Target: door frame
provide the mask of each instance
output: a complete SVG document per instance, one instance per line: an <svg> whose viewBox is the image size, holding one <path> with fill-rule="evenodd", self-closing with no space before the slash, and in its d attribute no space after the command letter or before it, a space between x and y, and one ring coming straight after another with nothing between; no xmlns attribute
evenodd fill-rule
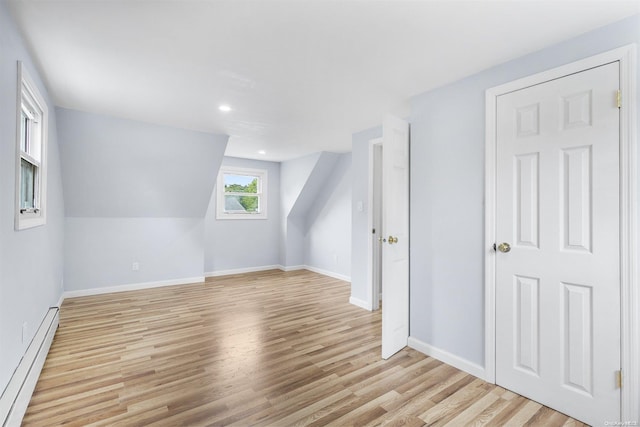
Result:
<svg viewBox="0 0 640 427"><path fill-rule="evenodd" d="M382 146L383 139L381 137L369 140L368 151L368 195L367 204L368 208L367 213L368 228L367 269L367 281L368 285L367 294L367 300L371 311L379 310L379 300L380 294L375 287L373 271L375 254L374 245L379 244L375 239L372 230L374 227L374 207L375 171L375 159L374 154L376 146ZM379 281L382 282L382 276ZM382 193L382 188L379 192Z"/></svg>
<svg viewBox="0 0 640 427"><path fill-rule="evenodd" d="M638 158L636 128L636 44L625 46L543 72L488 89L485 98L485 247L485 380L495 384L496 357L495 350L495 318L496 254L493 246L496 241L496 216L497 208L496 185L496 143L497 97L501 95L616 61L620 62L620 86L622 105L620 112L620 227L621 319L621 367L624 379L621 391L621 420L638 420L640 416L640 314L640 292L637 273L638 245Z"/></svg>

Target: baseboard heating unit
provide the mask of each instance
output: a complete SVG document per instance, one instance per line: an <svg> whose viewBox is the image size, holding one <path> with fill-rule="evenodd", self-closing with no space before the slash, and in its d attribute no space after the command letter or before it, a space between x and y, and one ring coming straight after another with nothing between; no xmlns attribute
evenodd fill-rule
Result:
<svg viewBox="0 0 640 427"><path fill-rule="evenodd" d="M51 307L47 313L34 337L13 375L9 383L0 398L0 426L5 427L20 426L32 395L59 323L59 307Z"/></svg>

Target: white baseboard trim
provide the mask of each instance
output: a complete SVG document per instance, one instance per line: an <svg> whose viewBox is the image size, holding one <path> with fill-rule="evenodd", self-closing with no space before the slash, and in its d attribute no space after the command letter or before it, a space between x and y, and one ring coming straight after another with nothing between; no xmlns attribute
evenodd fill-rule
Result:
<svg viewBox="0 0 640 427"><path fill-rule="evenodd" d="M0 398L0 425L7 427L20 426L36 385L57 328L59 320L59 311L58 307L51 307L44 318L5 390Z"/></svg>
<svg viewBox="0 0 640 427"><path fill-rule="evenodd" d="M58 307L60 307L64 299L84 296L88 296L136 290L148 289L152 288L177 285L197 283L201 283L205 281L205 277L216 277L230 275L264 271L278 269L286 272L290 271L305 270L311 271L331 277L350 282L350 277L314 267L303 265L292 266L272 265L262 266L228 270L221 270L212 272L208 272L203 276L188 278L129 284L87 289L70 291L65 291L58 302Z"/></svg>
<svg viewBox="0 0 640 427"><path fill-rule="evenodd" d="M441 349L435 347L421 341L413 337L408 337L408 346L418 351L463 371L482 379L485 380L486 374L485 368L481 366Z"/></svg>
<svg viewBox="0 0 640 427"><path fill-rule="evenodd" d="M287 272L292 271L302 270L306 269L306 265L288 266L279 265L278 268L283 271Z"/></svg>
<svg viewBox="0 0 640 427"><path fill-rule="evenodd" d="M341 274L333 272L319 268L311 266L305 265L304 268L310 271L320 274L324 275L341 280L349 282L351 282L351 278L348 276Z"/></svg>
<svg viewBox="0 0 640 427"><path fill-rule="evenodd" d="M262 266L225 270L221 270L205 273L205 277L215 277L264 271L272 270L276 269L287 272L292 271L307 270L341 280L350 282L351 278L348 276L308 265L287 266L277 265L270 265L266 266Z"/></svg>
<svg viewBox="0 0 640 427"><path fill-rule="evenodd" d="M168 286L188 284L201 283L205 281L204 275L196 277L177 279L152 282L147 282L121 285L71 291L65 291L63 295L64 299L76 297L97 295L111 293L130 291Z"/></svg>
<svg viewBox="0 0 640 427"><path fill-rule="evenodd" d="M278 265L266 265L268 266L263 266L243 268L223 270L219 270L205 273L205 277L214 277L230 275L249 273L253 272L257 272L282 269L282 266Z"/></svg>
<svg viewBox="0 0 640 427"><path fill-rule="evenodd" d="M65 293L63 292L60 297L57 303L56 302L56 307L59 308L61 307L63 302L64 302L65 297Z"/></svg>
<svg viewBox="0 0 640 427"><path fill-rule="evenodd" d="M349 303L369 311L372 311L372 307L370 303L368 303L365 301L355 297L351 296L349 299Z"/></svg>

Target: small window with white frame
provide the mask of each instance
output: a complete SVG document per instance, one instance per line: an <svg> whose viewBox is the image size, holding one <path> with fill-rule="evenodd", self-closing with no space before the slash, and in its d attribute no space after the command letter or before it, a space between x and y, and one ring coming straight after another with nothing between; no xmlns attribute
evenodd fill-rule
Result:
<svg viewBox="0 0 640 427"><path fill-rule="evenodd" d="M46 177L47 129L48 111L47 106L37 87L20 60L18 66L17 116L16 171L15 224L16 231L46 224Z"/></svg>
<svg viewBox="0 0 640 427"><path fill-rule="evenodd" d="M216 219L267 219L267 170L226 166L222 166L219 172L217 182L217 212Z"/></svg>

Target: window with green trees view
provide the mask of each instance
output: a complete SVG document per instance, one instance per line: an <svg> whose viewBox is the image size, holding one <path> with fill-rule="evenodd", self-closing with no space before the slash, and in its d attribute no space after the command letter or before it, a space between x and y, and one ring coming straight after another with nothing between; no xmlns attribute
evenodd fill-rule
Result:
<svg viewBox="0 0 640 427"><path fill-rule="evenodd" d="M217 219L261 219L266 218L266 182L267 170L260 170L223 166L218 177Z"/></svg>

